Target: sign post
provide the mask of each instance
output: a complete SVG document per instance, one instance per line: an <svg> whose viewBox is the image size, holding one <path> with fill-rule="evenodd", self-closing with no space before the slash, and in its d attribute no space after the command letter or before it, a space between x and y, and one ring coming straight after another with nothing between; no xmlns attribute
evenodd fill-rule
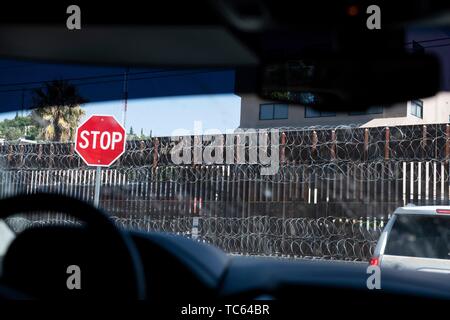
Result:
<svg viewBox="0 0 450 320"><path fill-rule="evenodd" d="M94 199L94 205L95 207L99 207L100 190L101 182L101 167L97 165L96 170L95 186Z"/></svg>
<svg viewBox="0 0 450 320"><path fill-rule="evenodd" d="M124 128L113 116L107 115L93 115L77 128L75 144L75 150L87 165L96 167L96 172L94 196L94 206L99 207L102 167L108 167L120 157L124 153L125 149L126 133Z"/></svg>

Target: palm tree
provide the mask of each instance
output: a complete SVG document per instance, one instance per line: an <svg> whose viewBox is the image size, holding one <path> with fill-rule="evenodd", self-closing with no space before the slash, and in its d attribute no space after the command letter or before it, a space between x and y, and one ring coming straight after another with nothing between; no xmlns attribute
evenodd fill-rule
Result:
<svg viewBox="0 0 450 320"><path fill-rule="evenodd" d="M46 83L44 87L34 90L33 105L35 108L32 115L34 119L41 127L40 138L42 139L60 142L74 140L75 130L78 125L81 118L85 113L80 106L88 101L80 96L76 87L65 80L54 80L54 81Z"/></svg>

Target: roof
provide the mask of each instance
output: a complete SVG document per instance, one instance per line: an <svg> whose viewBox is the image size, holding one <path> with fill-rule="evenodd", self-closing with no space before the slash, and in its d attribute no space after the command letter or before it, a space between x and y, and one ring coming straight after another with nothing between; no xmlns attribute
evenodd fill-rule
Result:
<svg viewBox="0 0 450 320"><path fill-rule="evenodd" d="M450 213L450 206L444 206L446 205L440 206L441 205L435 206L421 206L410 205L406 206L397 208L394 212L394 214L424 214L433 215L440 214L436 212L439 209L444 210L448 210L448 213L443 213L449 215Z"/></svg>

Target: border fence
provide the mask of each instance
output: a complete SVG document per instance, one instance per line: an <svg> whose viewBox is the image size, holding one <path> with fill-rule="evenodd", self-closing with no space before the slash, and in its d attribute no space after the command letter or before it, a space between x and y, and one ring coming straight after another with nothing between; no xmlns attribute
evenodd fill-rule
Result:
<svg viewBox="0 0 450 320"><path fill-rule="evenodd" d="M365 261L371 256L383 226L383 222L377 223L368 219L353 219L333 217L311 218L283 218L263 216L255 216L244 218L212 217L157 217L149 216L139 217L131 215L127 217L111 216L117 225L124 228L142 231L160 231L173 233L191 238L198 241L209 243L233 254L299 258L324 259L334 259L352 261ZM19 232L31 226L36 227L57 224L77 224L78 222L64 214L48 216L38 214L30 216L8 218L7 222L15 232Z"/></svg>
<svg viewBox="0 0 450 320"><path fill-rule="evenodd" d="M226 137L236 142L231 148L238 148L240 143L247 153L244 163L186 164L176 165L171 161L170 152L177 140L166 137L128 141L125 154L112 167L102 170L100 204L120 225L147 230L161 230L182 234L215 244L229 252L249 254L279 255L357 260L365 260L370 256L380 231L395 208L409 203L420 204L448 204L450 192L450 126L446 124L365 128L354 126L302 128L279 128L279 149L280 168L275 175L261 175L261 165L249 161L248 152L252 147L245 138L238 139L238 133ZM74 143L6 144L0 145L0 198L20 192L29 193L44 191L68 194L90 202L94 199L95 169L86 167L74 151ZM188 137L193 140L199 137Z"/></svg>

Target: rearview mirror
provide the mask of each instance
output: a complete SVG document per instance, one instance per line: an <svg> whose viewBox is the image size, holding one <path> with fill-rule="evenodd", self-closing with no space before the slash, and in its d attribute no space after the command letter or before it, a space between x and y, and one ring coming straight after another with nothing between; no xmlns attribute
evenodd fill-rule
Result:
<svg viewBox="0 0 450 320"><path fill-rule="evenodd" d="M351 110L374 105L385 105L434 95L439 91L440 75L440 69L438 61L435 57L429 55L404 54L392 56L349 56L307 57L266 64L262 69L260 94L264 99L320 107L324 109L330 109L338 107L342 110Z"/></svg>

